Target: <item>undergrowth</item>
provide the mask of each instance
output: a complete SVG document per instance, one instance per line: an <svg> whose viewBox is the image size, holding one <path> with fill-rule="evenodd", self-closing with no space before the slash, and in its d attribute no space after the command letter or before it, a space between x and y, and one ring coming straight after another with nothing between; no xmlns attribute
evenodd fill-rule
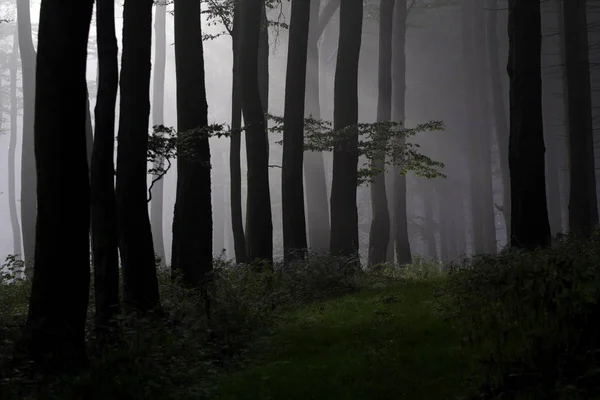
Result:
<svg viewBox="0 0 600 400"><path fill-rule="evenodd" d="M463 333L464 343L475 354L480 354L481 375L477 377L481 382L481 392L476 398L531 399L600 399L600 233L596 232L588 242L569 237L559 238L551 248L532 251L506 251L497 256L479 256L454 267L440 294L443 310Z"/></svg>

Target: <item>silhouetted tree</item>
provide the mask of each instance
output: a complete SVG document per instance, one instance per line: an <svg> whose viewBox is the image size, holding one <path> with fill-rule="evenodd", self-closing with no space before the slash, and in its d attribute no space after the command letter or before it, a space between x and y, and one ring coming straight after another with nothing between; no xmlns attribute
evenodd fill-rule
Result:
<svg viewBox="0 0 600 400"><path fill-rule="evenodd" d="M210 151L208 138L203 133L202 129L208 126L208 108L206 96L200 6L200 2L196 0L174 0L175 34L175 58L176 66L178 134L179 140L177 170L177 186L173 224L172 269L182 273L183 283L190 286L199 284L212 269L212 236L211 177Z"/></svg>
<svg viewBox="0 0 600 400"><path fill-rule="evenodd" d="M583 0L563 1L563 10L565 37L565 58L567 89L568 119L568 128L570 168L569 227L572 232L583 237L588 237L598 225L598 216L596 186L591 91L588 46L588 30L586 6L587 2Z"/></svg>
<svg viewBox="0 0 600 400"><path fill-rule="evenodd" d="M13 39L13 46L10 59L10 132L8 162L8 196L9 210L13 239L13 250L14 254L20 254L23 260L21 233L21 226L17 212L17 204L15 184L16 175L15 170L16 164L15 164L17 141L17 120L18 116L17 89L18 55L18 27L15 31Z"/></svg>
<svg viewBox="0 0 600 400"><path fill-rule="evenodd" d="M92 246L94 261L94 273L96 320L96 327L100 334L109 324L112 317L118 312L119 302L119 267L117 219L114 180L114 148L115 126L115 110L118 87L118 47L115 28L114 0L96 0L96 19L98 54L98 87L95 111L95 127L96 131L94 140L91 167L91 204Z"/></svg>
<svg viewBox="0 0 600 400"><path fill-rule="evenodd" d="M152 24L152 0L125 0L123 15L123 45L120 79L120 104L117 163L116 194L120 249L124 283L124 299L128 305L141 311L148 311L159 306L159 298L154 251L147 202L147 162L148 130L150 107L149 96Z"/></svg>
<svg viewBox="0 0 600 400"><path fill-rule="evenodd" d="M378 94L377 121L391 121L392 93L392 48L394 12L395 0L382 0L380 4L379 31L379 54L378 77ZM371 193L372 220L370 229L368 261L368 265L376 265L386 261L390 235L390 219L384 174L382 173L375 177L370 187ZM374 162L374 168L383 168L385 160L379 159ZM387 140L385 137L379 140Z"/></svg>
<svg viewBox="0 0 600 400"><path fill-rule="evenodd" d="M247 199L246 228L246 253L249 261L262 260L271 262L273 249L272 238L272 218L269 183L268 156L268 142L267 144L265 113L261 102L258 65L259 43L261 24L262 0L246 0L241 4L240 39L240 65L244 66L240 78L240 84L242 108L246 129L246 143L248 170L247 179L248 194Z"/></svg>
<svg viewBox="0 0 600 400"><path fill-rule="evenodd" d="M359 245L358 236L357 188L358 175L357 171L358 163L358 131L340 140L333 152L333 173L330 203L331 215L330 252L337 255L353 255L357 253ZM362 35L363 5L361 0L346 0L340 4L340 24L339 41L334 88L334 130L340 130L358 123L358 66Z"/></svg>
<svg viewBox="0 0 600 400"><path fill-rule="evenodd" d="M93 1L61 2L43 0L41 4L36 75L35 112L35 140L37 175L37 202L38 208L36 229L35 266L25 334L28 356L31 360L43 362L54 369L75 366L85 359L85 326L88 302L90 275L89 251L90 205L89 181L86 154L86 64L88 35L92 13ZM65 243L69 243L69 256L57 262L56 255ZM57 133L67 146L57 145ZM65 109L69 110L69 118L62 117Z"/></svg>
<svg viewBox="0 0 600 400"><path fill-rule="evenodd" d="M543 126L542 121L541 42L541 21L540 2L536 0L509 0L509 18L508 22L509 44L509 57L507 68L510 80L510 120L509 163L511 183L511 238L510 243L511 247L531 249L550 245L551 238L546 199Z"/></svg>

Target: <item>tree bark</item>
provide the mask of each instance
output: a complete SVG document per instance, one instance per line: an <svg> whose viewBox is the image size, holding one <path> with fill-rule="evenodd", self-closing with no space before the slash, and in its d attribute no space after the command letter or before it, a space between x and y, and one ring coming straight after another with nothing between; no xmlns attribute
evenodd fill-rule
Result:
<svg viewBox="0 0 600 400"><path fill-rule="evenodd" d="M120 249L124 283L124 300L131 307L144 312L160 307L154 251L147 202L147 160L148 130L150 107L149 96L153 0L125 0L123 15L123 46L120 78L120 103L116 187L117 213L119 225Z"/></svg>
<svg viewBox="0 0 600 400"><path fill-rule="evenodd" d="M563 1L563 12L565 35L565 58L567 87L569 155L570 167L569 227L572 232L581 237L589 237L598 224L598 216L596 187L591 95L590 70L589 63L586 2L582 0Z"/></svg>
<svg viewBox="0 0 600 400"><path fill-rule="evenodd" d="M266 130L264 110L261 100L260 93L258 62L262 7L262 0L247 0L242 3L241 8L240 65L244 65L240 78L241 100L244 119L246 127L246 145L248 169L247 182L248 191L247 202L246 229L246 252L249 262L260 260L272 263L273 246L272 237L273 233L269 181L268 156L268 144L266 138Z"/></svg>
<svg viewBox="0 0 600 400"><path fill-rule="evenodd" d="M391 121L392 99L392 55L393 51L392 42L393 36L394 8L395 0L382 0L380 4L379 39L378 89L377 122ZM370 229L369 242L368 265L377 265L385 262L387 257L387 250L390 238L390 219L386 189L385 174L382 172L376 176L370 186L371 194L372 220ZM373 167L385 170L385 153L379 155L379 159L373 161ZM387 138L376 138L382 142L382 147L386 147Z"/></svg>
<svg viewBox="0 0 600 400"><path fill-rule="evenodd" d="M508 24L509 42L509 58L507 69L510 80L510 119L509 164L511 180L511 247L531 249L541 246L550 246L551 238L546 199L543 126L542 122L541 43L541 16L539 0L509 0L509 20Z"/></svg>
<svg viewBox="0 0 600 400"><path fill-rule="evenodd" d="M202 283L212 269L212 238L211 173L209 138L201 136L202 132L189 133L204 128L208 125L208 107L206 95L200 7L200 2L193 0L175 0L175 50L177 93L177 113L179 138L184 140L178 144L177 186L173 226L172 269L181 272L183 283L190 286L195 286Z"/></svg>
<svg viewBox="0 0 600 400"><path fill-rule="evenodd" d="M30 0L18 0L17 5L18 33L19 49L21 57L21 62L23 93L23 116L22 139L21 168L21 214L23 245L24 250L23 259L26 264L26 273L30 279L34 261L36 225L36 170L34 148L34 131L36 64L36 54L33 43L31 29Z"/></svg>
<svg viewBox="0 0 600 400"><path fill-rule="evenodd" d="M336 255L350 256L357 254L359 249L357 200L358 132L354 130L345 138L340 140L333 152L333 173L330 203L331 215L330 252ZM334 85L334 130L338 131L358 123L358 74L359 58L362 36L363 5L361 0L347 0L340 5L340 22L339 43Z"/></svg>
<svg viewBox="0 0 600 400"><path fill-rule="evenodd" d="M96 329L101 336L110 323L111 318L119 311L119 271L117 219L114 180L114 158L115 112L118 83L118 47L115 29L114 1L110 0L96 0L96 17L98 53L98 86L95 113L95 126L96 130L91 163L91 186L92 248L94 260L94 272L96 319Z"/></svg>
<svg viewBox="0 0 600 400"><path fill-rule="evenodd" d="M166 56L166 3L157 2L155 5L155 23L154 27L155 37L155 51L153 84L152 115L152 123L154 126L164 124L164 94L165 78ZM164 182L164 176L155 183L152 189L152 198L150 206L150 215L154 248L156 255L161 259L161 265L166 265L166 259L163 235ZM155 163L154 168L164 167L164 160Z"/></svg>
<svg viewBox="0 0 600 400"><path fill-rule="evenodd" d="M405 120L406 67L406 56L405 52L406 36L407 5L405 0L397 0L394 9L393 36L392 83L392 120L404 126ZM406 177L400 174L399 168L394 168L393 201L394 206L393 215L393 234L395 245L397 263L401 265L412 262L412 258L408 234L407 208L406 193Z"/></svg>
<svg viewBox="0 0 600 400"><path fill-rule="evenodd" d="M324 158L322 153L307 151L304 155L304 170L307 220L308 230L308 243L311 251L318 253L326 253L329 248L329 206L327 196L327 187L325 173ZM321 119L319 71L319 50L318 45L319 35L317 34L320 0L311 0L309 35L307 53L306 99L305 110L305 116L317 119Z"/></svg>
<svg viewBox="0 0 600 400"><path fill-rule="evenodd" d="M13 39L13 46L10 61L10 132L8 162L8 197L10 218L13 237L13 253L19 255L22 260L23 256L21 233L21 227L17 212L17 204L15 184L16 173L15 172L16 162L15 164L17 141L17 133L18 105L17 94L18 52L18 30L16 28Z"/></svg>
<svg viewBox="0 0 600 400"><path fill-rule="evenodd" d="M87 44L93 4L91 0L66 3L44 0L41 5L38 44L37 82L35 97L35 149L38 182L37 193L38 214L36 227L35 266L25 334L29 359L54 369L77 367L85 358L85 326L88 302L90 277L89 250L90 206L89 182L86 155L86 77ZM57 262L56 255L66 242L69 246L69 256ZM56 146L57 132L68 146ZM69 119L63 118L64 110L69 110Z"/></svg>
<svg viewBox="0 0 600 400"><path fill-rule="evenodd" d="M311 3L304 0L294 0L292 3L287 64L284 112L283 152L282 165L282 202L283 224L284 258L287 262L303 257L307 246L304 203L303 170L304 138L304 122L307 64L307 53Z"/></svg>

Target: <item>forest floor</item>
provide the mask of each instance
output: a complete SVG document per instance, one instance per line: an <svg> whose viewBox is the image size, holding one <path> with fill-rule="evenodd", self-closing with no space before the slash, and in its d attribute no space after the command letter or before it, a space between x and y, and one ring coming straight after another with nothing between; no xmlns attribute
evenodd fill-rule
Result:
<svg viewBox="0 0 600 400"><path fill-rule="evenodd" d="M223 376L219 384L218 399L316 399L452 399L466 392L465 384L475 364L472 357L461 348L459 335L438 311L434 297L435 282L422 282L408 281L377 289L370 289L329 301L317 303L290 314L284 323L259 340L248 355L241 369Z"/></svg>

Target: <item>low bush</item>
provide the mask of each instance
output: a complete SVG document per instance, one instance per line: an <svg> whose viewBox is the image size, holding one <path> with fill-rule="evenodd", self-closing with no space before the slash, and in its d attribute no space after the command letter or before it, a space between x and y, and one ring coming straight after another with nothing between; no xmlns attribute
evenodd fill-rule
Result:
<svg viewBox="0 0 600 400"><path fill-rule="evenodd" d="M441 289L443 310L463 333L465 345L474 349L473 354L482 354L482 393L480 398L587 399L600 397L600 233L597 232L589 241L579 241L572 237L561 238L550 248L531 252L519 251L506 251L497 256L476 257L452 268L450 276Z"/></svg>

